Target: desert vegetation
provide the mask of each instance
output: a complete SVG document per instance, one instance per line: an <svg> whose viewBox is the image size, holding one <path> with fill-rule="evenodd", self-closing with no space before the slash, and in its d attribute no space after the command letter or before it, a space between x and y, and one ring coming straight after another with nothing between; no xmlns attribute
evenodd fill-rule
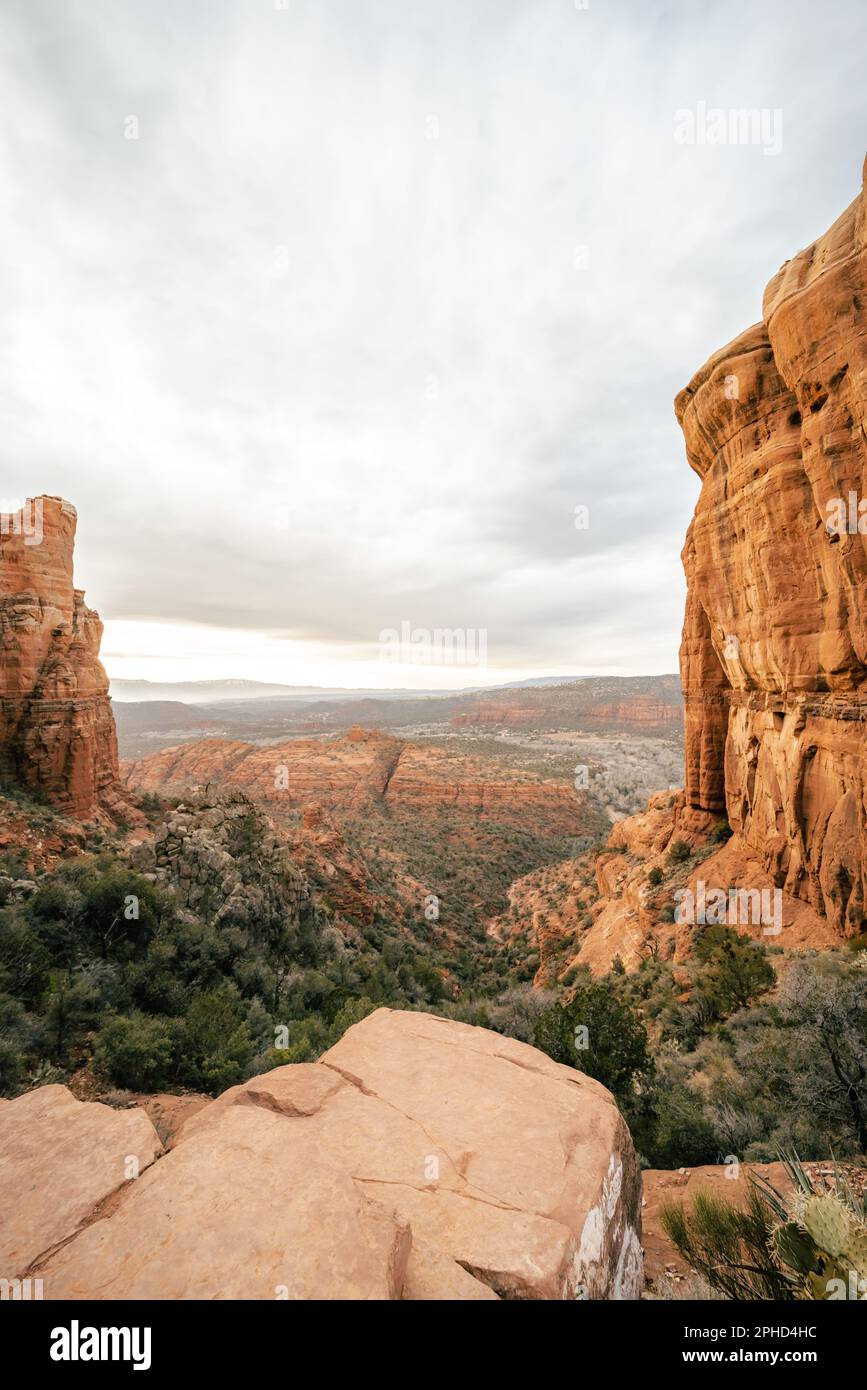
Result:
<svg viewBox="0 0 867 1390"><path fill-rule="evenodd" d="M602 979L577 966L547 988L533 987L540 959L531 938L521 933L498 942L480 930L484 912L505 888L511 868L538 853L530 831L505 831L495 855L487 841L454 843L453 830L398 823L387 841L382 828L349 824L347 843L364 852L377 907L368 921L347 922L327 906L327 885L303 903L291 895L292 879L264 886L259 820L240 815L230 839L242 882L256 894L257 912L218 913L219 899L206 891L194 912L172 889L130 866L118 837L104 836L97 852L63 859L22 884L23 862L6 860L0 887L0 1084L7 1097L43 1081L79 1077L98 1087L142 1091L189 1088L214 1093L254 1073L290 1061L312 1060L379 1005L436 1012L531 1042L559 1061L586 1071L612 1090L626 1117L643 1161L650 1166L769 1160L789 1146L806 1159L863 1153L867 1135L867 953L848 949L792 957L720 925L698 933L690 960L678 965L651 955L628 974L618 960ZM442 894L443 918L433 921L404 896L406 867ZM44 835L52 814L34 805ZM395 873L394 845L400 846L401 875Z"/></svg>
<svg viewBox="0 0 867 1390"><path fill-rule="evenodd" d="M795 1154L785 1161L792 1192L783 1193L763 1177L752 1176L746 1203L742 1206L710 1193L697 1193L687 1208L673 1203L662 1209L663 1226L673 1245L709 1287L726 1298L763 1301L838 1300L861 1296L867 1280L867 1196L837 1169L831 1182L816 1183Z"/></svg>
<svg viewBox="0 0 867 1390"><path fill-rule="evenodd" d="M792 1146L806 1159L857 1155L865 1150L864 1116L867 1111L867 980L861 952L809 953L789 961L727 927L711 926L698 937L692 959L682 966L650 958L631 974L618 967L596 982L580 970L567 999L541 1016L533 1040L555 1058L598 1076L616 1095L644 1160L653 1168L725 1162L733 1154L743 1161L770 1161ZM587 1027L586 1044L576 1045L576 1028Z"/></svg>

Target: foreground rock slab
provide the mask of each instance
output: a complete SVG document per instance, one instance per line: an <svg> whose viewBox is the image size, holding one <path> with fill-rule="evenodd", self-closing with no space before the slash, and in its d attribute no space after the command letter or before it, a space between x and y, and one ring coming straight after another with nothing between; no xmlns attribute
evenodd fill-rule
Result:
<svg viewBox="0 0 867 1390"><path fill-rule="evenodd" d="M440 1299L638 1298L642 1284L640 1233L641 1178L628 1131L609 1093L591 1078L555 1063L535 1049L494 1033L430 1015L381 1009L356 1025L318 1063L284 1066L234 1088L189 1117L172 1140L171 1151L125 1189L122 1200L39 1266L45 1298Z"/></svg>
<svg viewBox="0 0 867 1390"><path fill-rule="evenodd" d="M0 1278L16 1279L48 1253L75 1234L111 1196L128 1187L133 1173L144 1171L162 1150L160 1139L142 1110L116 1111L102 1104L77 1101L63 1085L47 1085L0 1106Z"/></svg>
<svg viewBox="0 0 867 1390"><path fill-rule="evenodd" d="M433 1016L380 1010L347 1033L319 1063L341 1074L360 1094L394 1110L421 1131L403 1155L409 1172L394 1199L421 1239L444 1251L504 1298L637 1297L642 1281L639 1231L640 1178L629 1133L609 1093L599 1083L510 1038ZM390 1163L373 1161L358 1175L373 1186L393 1181Z"/></svg>
<svg viewBox="0 0 867 1390"><path fill-rule="evenodd" d="M287 1119L260 1107L224 1107L208 1126L193 1135L140 1179L119 1211L92 1225L41 1269L46 1298L195 1299L392 1299L398 1297L404 1281L411 1239L407 1224L364 1194L348 1175L287 1141Z"/></svg>

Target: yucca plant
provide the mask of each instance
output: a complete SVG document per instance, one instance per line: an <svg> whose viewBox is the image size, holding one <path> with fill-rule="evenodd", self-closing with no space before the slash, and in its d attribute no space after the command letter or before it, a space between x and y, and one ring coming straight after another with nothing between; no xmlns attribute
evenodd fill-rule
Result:
<svg viewBox="0 0 867 1390"><path fill-rule="evenodd" d="M749 1173L750 1186L745 1203L740 1207L716 1195L699 1191L688 1205L666 1204L661 1213L664 1230L679 1253L715 1289L731 1299L789 1301L793 1300L867 1297L867 1197L858 1193L835 1165L833 1187L817 1187L795 1154L780 1155L792 1185L792 1193L783 1194L762 1176Z"/></svg>

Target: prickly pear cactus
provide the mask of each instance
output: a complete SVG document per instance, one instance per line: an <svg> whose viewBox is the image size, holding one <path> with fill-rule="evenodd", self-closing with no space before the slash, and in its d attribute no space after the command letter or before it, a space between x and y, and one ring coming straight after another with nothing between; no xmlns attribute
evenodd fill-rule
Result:
<svg viewBox="0 0 867 1390"><path fill-rule="evenodd" d="M851 1289L853 1273L857 1281L867 1280L867 1223L834 1192L802 1194L789 1210L790 1219L776 1227L773 1237L774 1250L780 1262L792 1275L803 1291L799 1296L819 1300L840 1297L839 1289Z"/></svg>
<svg viewBox="0 0 867 1390"><path fill-rule="evenodd" d="M843 1260L850 1265L860 1278L867 1278L867 1229L858 1229L854 1224L842 1254Z"/></svg>
<svg viewBox="0 0 867 1390"><path fill-rule="evenodd" d="M774 1235L774 1242L778 1256L783 1263L798 1274L804 1276L818 1270L820 1266L820 1256L816 1244L811 1235L795 1222L791 1221L777 1228Z"/></svg>
<svg viewBox="0 0 867 1390"><path fill-rule="evenodd" d="M805 1202L803 1212L803 1223L818 1247L832 1257L841 1255L854 1232L852 1219L849 1213L835 1195L829 1193L811 1197Z"/></svg>

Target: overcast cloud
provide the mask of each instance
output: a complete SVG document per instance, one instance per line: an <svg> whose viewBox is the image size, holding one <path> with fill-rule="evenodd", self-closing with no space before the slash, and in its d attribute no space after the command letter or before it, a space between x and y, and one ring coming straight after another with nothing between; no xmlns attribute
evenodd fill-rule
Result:
<svg viewBox="0 0 867 1390"><path fill-rule="evenodd" d="M105 661L112 675L160 679L243 676L334 684L475 684L479 672L394 671L377 660L380 630L400 625L487 629L489 680L550 673L647 673L675 669L683 600L679 553L697 491L673 416L672 397L710 353L760 316L762 288L781 262L826 229L858 191L867 125L867 10L860 0L653 4L530 0L287 0L4 0L2 60L3 315L0 324L3 502L41 491L68 496L80 511L76 577L106 621ZM781 110L782 147L677 145L675 111L698 104ZM575 530L575 506L589 506L590 529Z"/></svg>

